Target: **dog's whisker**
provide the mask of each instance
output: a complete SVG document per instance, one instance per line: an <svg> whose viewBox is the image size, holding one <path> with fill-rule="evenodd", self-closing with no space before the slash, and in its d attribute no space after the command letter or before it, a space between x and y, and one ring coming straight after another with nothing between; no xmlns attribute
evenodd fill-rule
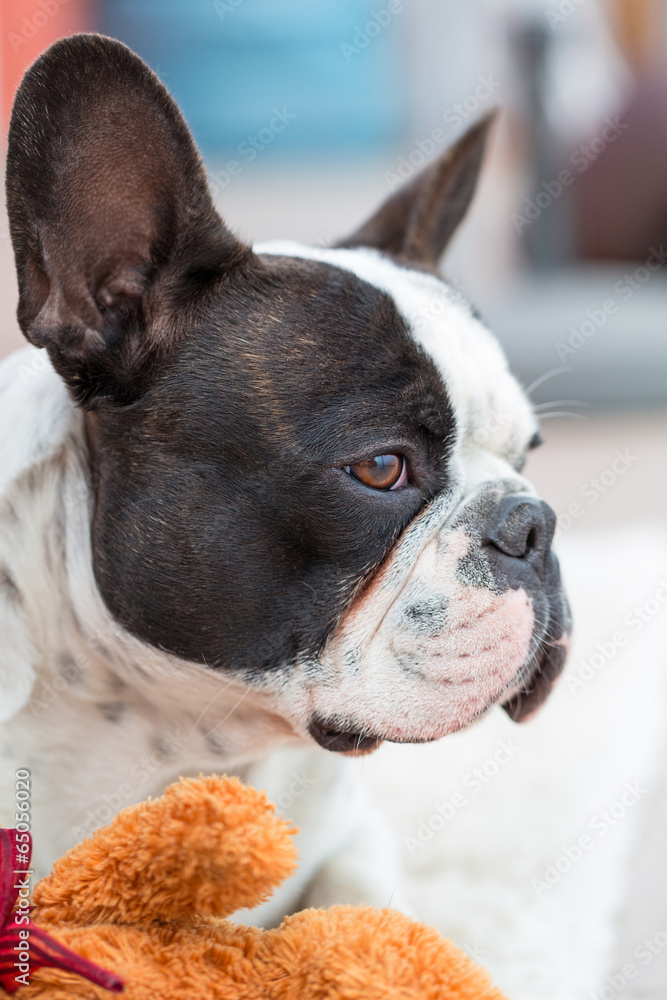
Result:
<svg viewBox="0 0 667 1000"><path fill-rule="evenodd" d="M571 371L571 366L567 365L563 365L555 368L545 373L539 377L524 390L529 397L533 391L550 379L560 374Z"/></svg>
<svg viewBox="0 0 667 1000"><path fill-rule="evenodd" d="M246 689L232 707L222 719L216 723L216 725L206 731L205 736L210 736L220 728L234 712L248 695L250 694L250 688L246 688Z"/></svg>
<svg viewBox="0 0 667 1000"><path fill-rule="evenodd" d="M571 406L583 408L589 408L591 404L585 401L571 400L556 400L540 404L534 405L533 409L538 413L552 406Z"/></svg>
<svg viewBox="0 0 667 1000"><path fill-rule="evenodd" d="M540 421L553 418L567 418L579 420L586 420L585 416L581 414L568 411L555 411L553 412L544 412L540 413Z"/></svg>

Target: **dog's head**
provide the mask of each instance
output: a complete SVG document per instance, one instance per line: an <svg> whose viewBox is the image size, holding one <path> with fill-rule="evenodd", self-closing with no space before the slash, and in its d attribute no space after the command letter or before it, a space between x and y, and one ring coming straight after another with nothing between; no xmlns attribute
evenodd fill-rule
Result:
<svg viewBox="0 0 667 1000"><path fill-rule="evenodd" d="M542 701L563 664L569 615L551 547L555 516L521 474L527 451L538 441L536 419L493 338L458 295L436 275L438 260L473 196L490 120L480 121L451 150L393 196L354 236L326 251L288 243L250 249L228 230L212 206L200 160L179 112L158 79L124 45L98 36L75 36L58 42L29 70L21 86L11 121L7 174L9 216L20 287L19 321L29 340L45 348L86 417L94 481L93 556L96 581L109 611L133 635L178 657L229 672L268 693L295 731L340 752L368 749L383 738L409 742L435 739L467 724L499 700L517 720Z"/></svg>

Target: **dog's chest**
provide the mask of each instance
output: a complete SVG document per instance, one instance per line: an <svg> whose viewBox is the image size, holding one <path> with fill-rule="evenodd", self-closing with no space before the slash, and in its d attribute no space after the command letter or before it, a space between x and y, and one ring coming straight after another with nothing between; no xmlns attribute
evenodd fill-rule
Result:
<svg viewBox="0 0 667 1000"><path fill-rule="evenodd" d="M35 866L43 872L57 856L104 824L122 807L157 794L180 775L233 770L233 761L217 750L214 740L201 731L189 713L161 716L143 704L129 691L114 686L112 680L75 667L77 657L60 659L61 670L52 671L36 684L35 695L26 710L4 728L2 735L2 822L11 825L12 787L16 770L25 768L30 772L32 821L35 834Z"/></svg>
<svg viewBox="0 0 667 1000"><path fill-rule="evenodd" d="M89 537L89 501L80 416L72 409L63 386L48 365L35 365L41 353L29 348L0 365L0 414L3 426L15 425L18 431L0 444L0 636L0 824L13 826L15 773L26 768L31 774L31 807L37 869L45 870L56 856L103 824L121 807L158 793L180 774L236 770L286 737L276 721L243 686L229 678L173 659L133 639L111 620L95 588Z"/></svg>
<svg viewBox="0 0 667 1000"><path fill-rule="evenodd" d="M14 639L0 654L18 670L35 674L30 697L21 711L0 728L0 823L12 825L13 788L16 770L30 771L31 813L35 843L35 864L38 871L45 871L55 857L108 821L120 808L159 792L181 773L225 770L230 762L224 739L216 733L205 713L201 719L189 708L166 708L156 691L154 702L125 678L139 665L117 660L109 646L84 636L70 603L62 567L55 560L33 560L32 571L39 582L15 621ZM18 564L13 567L19 581L26 578Z"/></svg>

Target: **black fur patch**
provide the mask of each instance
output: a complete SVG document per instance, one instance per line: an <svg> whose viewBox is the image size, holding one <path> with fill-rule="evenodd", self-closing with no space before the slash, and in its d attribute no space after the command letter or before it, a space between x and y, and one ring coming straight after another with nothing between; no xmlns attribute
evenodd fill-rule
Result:
<svg viewBox="0 0 667 1000"><path fill-rule="evenodd" d="M453 438L454 418L439 372L412 340L390 297L348 272L322 263L266 256L207 291L187 337L164 372L140 400L127 407L98 405L96 496L93 530L95 575L107 605L118 620L138 637L178 655L213 666L255 671L278 666L319 650L362 579L384 560L395 539L428 499L446 487L448 446ZM406 489L384 493L370 490L344 473L344 466L368 456L394 451L408 455L413 481Z"/></svg>
<svg viewBox="0 0 667 1000"><path fill-rule="evenodd" d="M19 88L11 121L7 162L8 211L19 280L19 322L29 339L44 347L86 415L95 502L92 530L95 574L104 599L116 620L142 640L191 660L253 672L284 664L320 648L359 584L382 560L421 506L447 484L447 454L455 423L443 384L433 364L411 340L391 298L348 272L320 263L256 255L229 231L214 211L197 151L180 112L157 77L125 45L98 35L80 35L59 40L30 67ZM407 456L411 485L389 494L369 490L344 473L345 466L389 451ZM469 146L475 165L482 154L484 127L437 170L438 204L448 192L451 166L459 217L459 180L471 194L476 168L466 174ZM429 207L419 200L422 219L410 242L439 243L450 213L439 205L437 233L429 235Z"/></svg>

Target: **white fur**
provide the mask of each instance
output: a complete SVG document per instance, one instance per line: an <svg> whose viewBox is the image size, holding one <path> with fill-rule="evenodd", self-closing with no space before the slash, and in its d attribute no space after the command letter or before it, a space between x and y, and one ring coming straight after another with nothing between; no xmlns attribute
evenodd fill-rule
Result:
<svg viewBox="0 0 667 1000"><path fill-rule="evenodd" d="M355 712L364 729L385 728L400 738L440 735L471 720L512 681L524 657L533 619L522 591L515 594L516 608L488 596L475 608L453 585L452 562L455 552L443 543L452 517L483 482L500 478L531 491L513 467L534 429L534 419L492 338L445 285L429 275L405 271L369 251L328 251L275 245L269 250L332 262L391 292L415 336L440 366L458 418L451 488L411 525L376 584L376 600L355 605L318 662L291 665L251 691L232 674L221 674L157 651L118 628L104 606L94 581L90 543L90 500L82 420L44 354L28 347L0 365L0 424L11 431L3 442L0 466L0 561L24 598L20 604L9 581L0 590L0 823L13 825L13 775L18 767L32 772L32 810L36 869L43 873L55 857L110 818L118 808L157 793L180 774L232 770L266 790L301 828L302 865L298 873L256 918L270 923L305 900L321 904L348 899L400 906L391 847L385 843L373 813L355 790L348 761L303 744L311 711ZM409 638L390 623L417 584L426 592L447 592L458 604L444 670L426 641L423 678L406 673L401 664ZM471 689L460 664L471 653L482 663L478 681ZM493 633L508 637L501 655L484 659ZM355 680L349 649L364 659L364 681ZM464 642L458 628L471 614L477 625ZM510 619L520 626L511 640L506 624Z"/></svg>

